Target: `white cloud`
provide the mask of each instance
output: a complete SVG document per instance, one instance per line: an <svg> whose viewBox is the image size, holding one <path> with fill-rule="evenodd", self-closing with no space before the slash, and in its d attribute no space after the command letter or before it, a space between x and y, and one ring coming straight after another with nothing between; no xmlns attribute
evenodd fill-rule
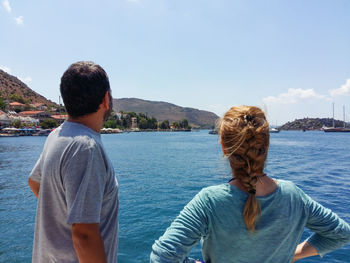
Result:
<svg viewBox="0 0 350 263"><path fill-rule="evenodd" d="M24 78L17 77L19 78L17 79L19 79L23 82L27 84L29 84L32 80L33 79L29 76L28 76Z"/></svg>
<svg viewBox="0 0 350 263"><path fill-rule="evenodd" d="M6 73L10 73L11 71L11 69L5 66L0 65L0 69L6 72Z"/></svg>
<svg viewBox="0 0 350 263"><path fill-rule="evenodd" d="M12 9L8 0L4 0L2 3L4 7L8 13L12 13L11 12Z"/></svg>
<svg viewBox="0 0 350 263"><path fill-rule="evenodd" d="M23 18L25 17L22 16L18 16L20 17L15 18L17 17L14 18L17 24L19 25L23 25Z"/></svg>
<svg viewBox="0 0 350 263"><path fill-rule="evenodd" d="M312 89L302 89L300 88L296 89L290 88L287 93L283 93L277 96L270 96L263 98L263 102L267 104L269 103L288 104L294 104L303 100L312 99L328 99L323 95L318 94Z"/></svg>
<svg viewBox="0 0 350 263"><path fill-rule="evenodd" d="M350 79L347 79L346 83L339 88L338 89L334 89L330 90L331 97L332 96L345 95L350 95Z"/></svg>

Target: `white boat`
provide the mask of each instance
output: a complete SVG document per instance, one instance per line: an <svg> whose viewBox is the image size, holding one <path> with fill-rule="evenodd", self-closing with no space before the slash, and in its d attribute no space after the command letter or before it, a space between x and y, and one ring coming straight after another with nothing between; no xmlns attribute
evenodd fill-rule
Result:
<svg viewBox="0 0 350 263"><path fill-rule="evenodd" d="M0 133L0 137L17 137L20 135L16 134L2 133Z"/></svg>
<svg viewBox="0 0 350 263"><path fill-rule="evenodd" d="M0 137L18 137L19 135L19 130L16 128L5 128L1 130Z"/></svg>
<svg viewBox="0 0 350 263"><path fill-rule="evenodd" d="M275 128L270 128L269 131L271 133L278 133L281 131L279 129Z"/></svg>
<svg viewBox="0 0 350 263"><path fill-rule="evenodd" d="M344 127L335 127L334 110L334 102L333 104L333 127L327 127L323 126L322 129L325 132L350 132L350 129L348 128L346 128L345 115L345 106L343 106L343 109Z"/></svg>

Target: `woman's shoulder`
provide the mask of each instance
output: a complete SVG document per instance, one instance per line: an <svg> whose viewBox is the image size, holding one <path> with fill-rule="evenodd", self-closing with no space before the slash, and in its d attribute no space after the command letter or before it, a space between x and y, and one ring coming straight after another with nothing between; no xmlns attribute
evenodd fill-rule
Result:
<svg viewBox="0 0 350 263"><path fill-rule="evenodd" d="M294 182L287 180L278 179L277 181L282 195L288 195L301 200L304 202L306 202L308 198L308 197L302 189L297 186Z"/></svg>
<svg viewBox="0 0 350 263"><path fill-rule="evenodd" d="M296 189L297 187L294 182L288 180L280 179L275 180L277 181L278 187L279 187L284 190L292 190L292 191Z"/></svg>
<svg viewBox="0 0 350 263"><path fill-rule="evenodd" d="M227 183L223 183L223 184L214 185L203 188L198 194L198 197L201 199L211 203L213 202L215 203L219 201L220 202L226 200L226 201L230 200L236 196L240 196L240 192L234 189L234 187Z"/></svg>
<svg viewBox="0 0 350 263"><path fill-rule="evenodd" d="M201 194L206 195L214 195L227 193L229 191L230 185L226 183L224 183L222 184L214 185L203 188L200 192Z"/></svg>
<svg viewBox="0 0 350 263"><path fill-rule="evenodd" d="M276 180L278 184L278 186L282 189L280 190L286 191L290 191L299 193L300 192L304 192L293 182L288 180L278 179Z"/></svg>

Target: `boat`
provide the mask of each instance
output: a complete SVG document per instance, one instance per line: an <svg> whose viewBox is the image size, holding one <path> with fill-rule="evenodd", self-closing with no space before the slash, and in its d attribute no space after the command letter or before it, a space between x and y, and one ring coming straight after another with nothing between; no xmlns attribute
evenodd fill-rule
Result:
<svg viewBox="0 0 350 263"><path fill-rule="evenodd" d="M18 137L19 135L19 129L15 128L3 128L0 133L0 137Z"/></svg>
<svg viewBox="0 0 350 263"><path fill-rule="evenodd" d="M345 115L345 106L343 106L343 117L344 127L335 127L334 110L334 102L333 104L333 127L322 127L322 130L325 132L350 132L350 128L346 128Z"/></svg>
<svg viewBox="0 0 350 263"><path fill-rule="evenodd" d="M20 135L16 134L2 133L0 133L0 137L17 137Z"/></svg>
<svg viewBox="0 0 350 263"><path fill-rule="evenodd" d="M215 135L218 134L218 131L214 129L210 131L209 130L209 134Z"/></svg>
<svg viewBox="0 0 350 263"><path fill-rule="evenodd" d="M117 128L113 129L114 128L102 128L100 132L102 134L112 134L119 133L123 133L123 131Z"/></svg>
<svg viewBox="0 0 350 263"><path fill-rule="evenodd" d="M41 129L43 130L38 130L37 132L32 135L34 136L48 136L52 130L50 129Z"/></svg>
<svg viewBox="0 0 350 263"><path fill-rule="evenodd" d="M271 133L278 133L281 131L279 129L275 128L270 128L269 131Z"/></svg>
<svg viewBox="0 0 350 263"><path fill-rule="evenodd" d="M350 129L349 128L335 127L336 128L330 127L324 127L322 128L324 132L350 132Z"/></svg>

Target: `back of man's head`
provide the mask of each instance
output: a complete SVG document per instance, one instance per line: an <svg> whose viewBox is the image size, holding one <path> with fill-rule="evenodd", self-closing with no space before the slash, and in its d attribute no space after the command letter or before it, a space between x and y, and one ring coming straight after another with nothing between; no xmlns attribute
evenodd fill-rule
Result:
<svg viewBox="0 0 350 263"><path fill-rule="evenodd" d="M81 61L73 64L66 70L61 79L60 90L67 112L72 117L78 117L97 112L107 91L110 92L110 86L108 76L102 67L92 62Z"/></svg>

